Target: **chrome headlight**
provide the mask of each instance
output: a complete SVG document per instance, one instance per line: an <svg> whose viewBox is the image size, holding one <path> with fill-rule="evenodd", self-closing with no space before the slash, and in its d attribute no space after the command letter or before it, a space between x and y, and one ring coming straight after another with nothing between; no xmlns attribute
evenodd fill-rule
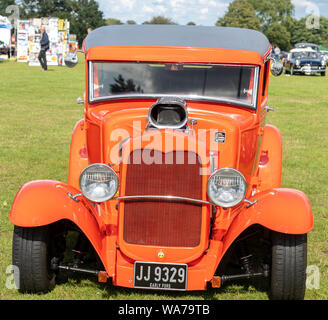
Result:
<svg viewBox="0 0 328 320"><path fill-rule="evenodd" d="M238 171L234 169L230 168L223 168L215 171L210 177L207 184L207 191L208 195L212 202L219 206L226 208L232 207L240 203L244 199L247 187L246 181L243 175Z"/></svg>
<svg viewBox="0 0 328 320"><path fill-rule="evenodd" d="M85 168L82 172L79 180L80 188L84 196L88 199L94 202L103 202L113 198L116 193L118 189L119 184L117 175L113 169L106 164L92 164Z"/></svg>

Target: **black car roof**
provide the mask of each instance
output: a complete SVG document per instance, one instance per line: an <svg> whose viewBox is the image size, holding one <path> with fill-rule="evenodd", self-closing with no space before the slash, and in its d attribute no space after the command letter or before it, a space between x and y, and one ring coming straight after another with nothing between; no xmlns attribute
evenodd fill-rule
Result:
<svg viewBox="0 0 328 320"><path fill-rule="evenodd" d="M100 27L91 32L85 39L85 49L87 50L92 47L105 46L169 46L192 47L198 47L239 50L253 51L258 52L262 57L266 54L270 48L270 44L266 36L260 32L253 30L237 28L219 27L193 26L163 25L116 25Z"/></svg>

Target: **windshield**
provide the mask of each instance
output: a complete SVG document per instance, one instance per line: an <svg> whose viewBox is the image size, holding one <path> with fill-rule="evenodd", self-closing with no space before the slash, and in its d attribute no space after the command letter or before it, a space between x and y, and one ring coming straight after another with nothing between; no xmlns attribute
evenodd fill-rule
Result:
<svg viewBox="0 0 328 320"><path fill-rule="evenodd" d="M134 97L139 96L143 97L148 96L155 97L169 95L174 95L188 98L218 100L229 103L244 105L255 108L257 84L257 68L252 66L203 65L187 64L177 64L167 63L163 64L135 63L122 63L92 62L90 70L90 102L112 98L132 96Z"/></svg>
<svg viewBox="0 0 328 320"><path fill-rule="evenodd" d="M320 55L318 53L314 52L296 52L292 54L292 58L297 59L319 59L320 57Z"/></svg>

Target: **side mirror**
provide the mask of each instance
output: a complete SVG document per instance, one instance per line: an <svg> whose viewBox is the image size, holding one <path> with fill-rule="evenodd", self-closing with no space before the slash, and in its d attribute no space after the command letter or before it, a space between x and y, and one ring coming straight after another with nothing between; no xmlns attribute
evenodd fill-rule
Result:
<svg viewBox="0 0 328 320"><path fill-rule="evenodd" d="M281 62L277 61L276 61L271 64L271 74L275 76L280 76L283 72L283 66Z"/></svg>
<svg viewBox="0 0 328 320"><path fill-rule="evenodd" d="M77 100L77 104L84 104L84 100L80 97L78 97Z"/></svg>
<svg viewBox="0 0 328 320"><path fill-rule="evenodd" d="M65 65L68 67L72 68L76 66L78 62L78 58L76 52L72 53L71 52L69 53L68 54L64 60L65 61Z"/></svg>

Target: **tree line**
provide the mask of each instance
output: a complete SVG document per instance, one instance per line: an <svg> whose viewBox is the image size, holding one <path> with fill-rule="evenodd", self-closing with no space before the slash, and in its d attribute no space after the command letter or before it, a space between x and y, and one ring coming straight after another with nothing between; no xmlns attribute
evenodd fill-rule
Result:
<svg viewBox="0 0 328 320"><path fill-rule="evenodd" d="M293 16L295 7L290 0L235 0L231 2L225 15L217 21L216 26L240 27L258 30L264 33L273 45L277 45L283 50L289 51L295 44L300 42L315 43L328 48L328 18L322 16L318 17L311 15L302 18L298 20Z"/></svg>
<svg viewBox="0 0 328 320"><path fill-rule="evenodd" d="M283 50L287 51L293 47L297 42L309 42L328 47L328 18L324 17L314 17L308 16L297 20L294 16L294 6L291 0L234 0L229 5L226 14L217 20L215 26L238 27L252 29L263 32L268 38L272 44L278 46ZM128 20L124 22L115 18L109 18L105 19L103 13L99 8L98 3L94 0L1 0L0 5L0 15L6 15L5 9L8 5L15 4L19 5L20 9L20 18L25 19L37 17L56 17L69 20L71 27L70 32L77 35L77 38L81 44L87 33L88 28L94 29L106 25L129 24L138 24L133 20ZM179 24L170 18L162 16L155 16L151 20L143 22L143 24ZM192 20L186 24L191 26L196 25Z"/></svg>

